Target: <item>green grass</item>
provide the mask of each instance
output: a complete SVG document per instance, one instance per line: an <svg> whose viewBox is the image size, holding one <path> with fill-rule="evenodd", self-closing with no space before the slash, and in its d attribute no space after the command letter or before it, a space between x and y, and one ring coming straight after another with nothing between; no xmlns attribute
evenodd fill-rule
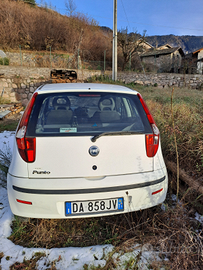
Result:
<svg viewBox="0 0 203 270"><path fill-rule="evenodd" d="M1 121L0 119L0 132L2 132L6 130L9 131L15 131L17 127L19 120L9 120L4 122L4 120Z"/></svg>
<svg viewBox="0 0 203 270"><path fill-rule="evenodd" d="M9 65L10 60L8 60L10 59L6 57L2 58L0 56L0 65Z"/></svg>
<svg viewBox="0 0 203 270"><path fill-rule="evenodd" d="M10 104L11 103L9 99L1 97L0 98L0 104Z"/></svg>

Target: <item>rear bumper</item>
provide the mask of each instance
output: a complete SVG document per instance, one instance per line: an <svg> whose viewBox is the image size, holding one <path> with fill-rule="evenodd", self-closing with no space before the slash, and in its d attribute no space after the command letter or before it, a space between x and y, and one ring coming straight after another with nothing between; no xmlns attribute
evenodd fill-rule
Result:
<svg viewBox="0 0 203 270"><path fill-rule="evenodd" d="M135 211L151 207L163 202L166 196L168 184L168 178L166 170L162 169L153 172L138 174L123 175L100 178L99 180L82 178L68 179L28 179L15 177L9 174L7 179L8 187L8 196L11 209L14 214L20 216L34 218L72 218L89 217L125 213ZM80 215L65 215L65 202L104 200L107 199L121 198L122 197L124 201L124 209L122 212L118 211L112 212L87 213ZM20 203L16 201L18 200L32 203L30 204Z"/></svg>

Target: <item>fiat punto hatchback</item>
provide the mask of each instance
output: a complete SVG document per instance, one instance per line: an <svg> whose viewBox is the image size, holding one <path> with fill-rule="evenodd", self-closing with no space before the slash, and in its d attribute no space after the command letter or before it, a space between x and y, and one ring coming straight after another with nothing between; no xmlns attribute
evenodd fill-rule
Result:
<svg viewBox="0 0 203 270"><path fill-rule="evenodd" d="M167 173L161 150L159 131L142 97L138 92L122 86L102 84L73 84L56 84L44 85L36 90L27 106L18 126L16 132L12 161L8 173L8 196L11 209L15 215L34 218L75 218L99 216L125 213L147 208L154 206L164 201L167 193L168 179Z"/></svg>

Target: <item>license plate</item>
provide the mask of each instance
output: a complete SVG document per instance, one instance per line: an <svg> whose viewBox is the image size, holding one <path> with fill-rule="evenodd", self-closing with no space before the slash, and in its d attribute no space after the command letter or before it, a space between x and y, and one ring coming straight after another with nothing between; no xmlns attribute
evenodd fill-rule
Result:
<svg viewBox="0 0 203 270"><path fill-rule="evenodd" d="M81 201L69 202L65 202L65 211L66 215L73 215L77 214L78 215L95 213L108 212L112 212L123 211L124 209L124 202L123 198L116 198L112 199L99 200L87 201Z"/></svg>

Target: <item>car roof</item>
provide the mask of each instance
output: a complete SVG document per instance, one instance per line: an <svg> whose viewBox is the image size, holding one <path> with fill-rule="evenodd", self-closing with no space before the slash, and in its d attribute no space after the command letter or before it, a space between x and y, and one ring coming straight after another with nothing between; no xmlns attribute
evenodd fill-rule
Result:
<svg viewBox="0 0 203 270"><path fill-rule="evenodd" d="M110 84L90 83L57 83L53 84L46 84L42 86L35 90L40 94L58 92L70 92L68 91L74 92L101 91L99 92L116 93L132 94L136 95L137 93L138 92L127 87L118 85Z"/></svg>

